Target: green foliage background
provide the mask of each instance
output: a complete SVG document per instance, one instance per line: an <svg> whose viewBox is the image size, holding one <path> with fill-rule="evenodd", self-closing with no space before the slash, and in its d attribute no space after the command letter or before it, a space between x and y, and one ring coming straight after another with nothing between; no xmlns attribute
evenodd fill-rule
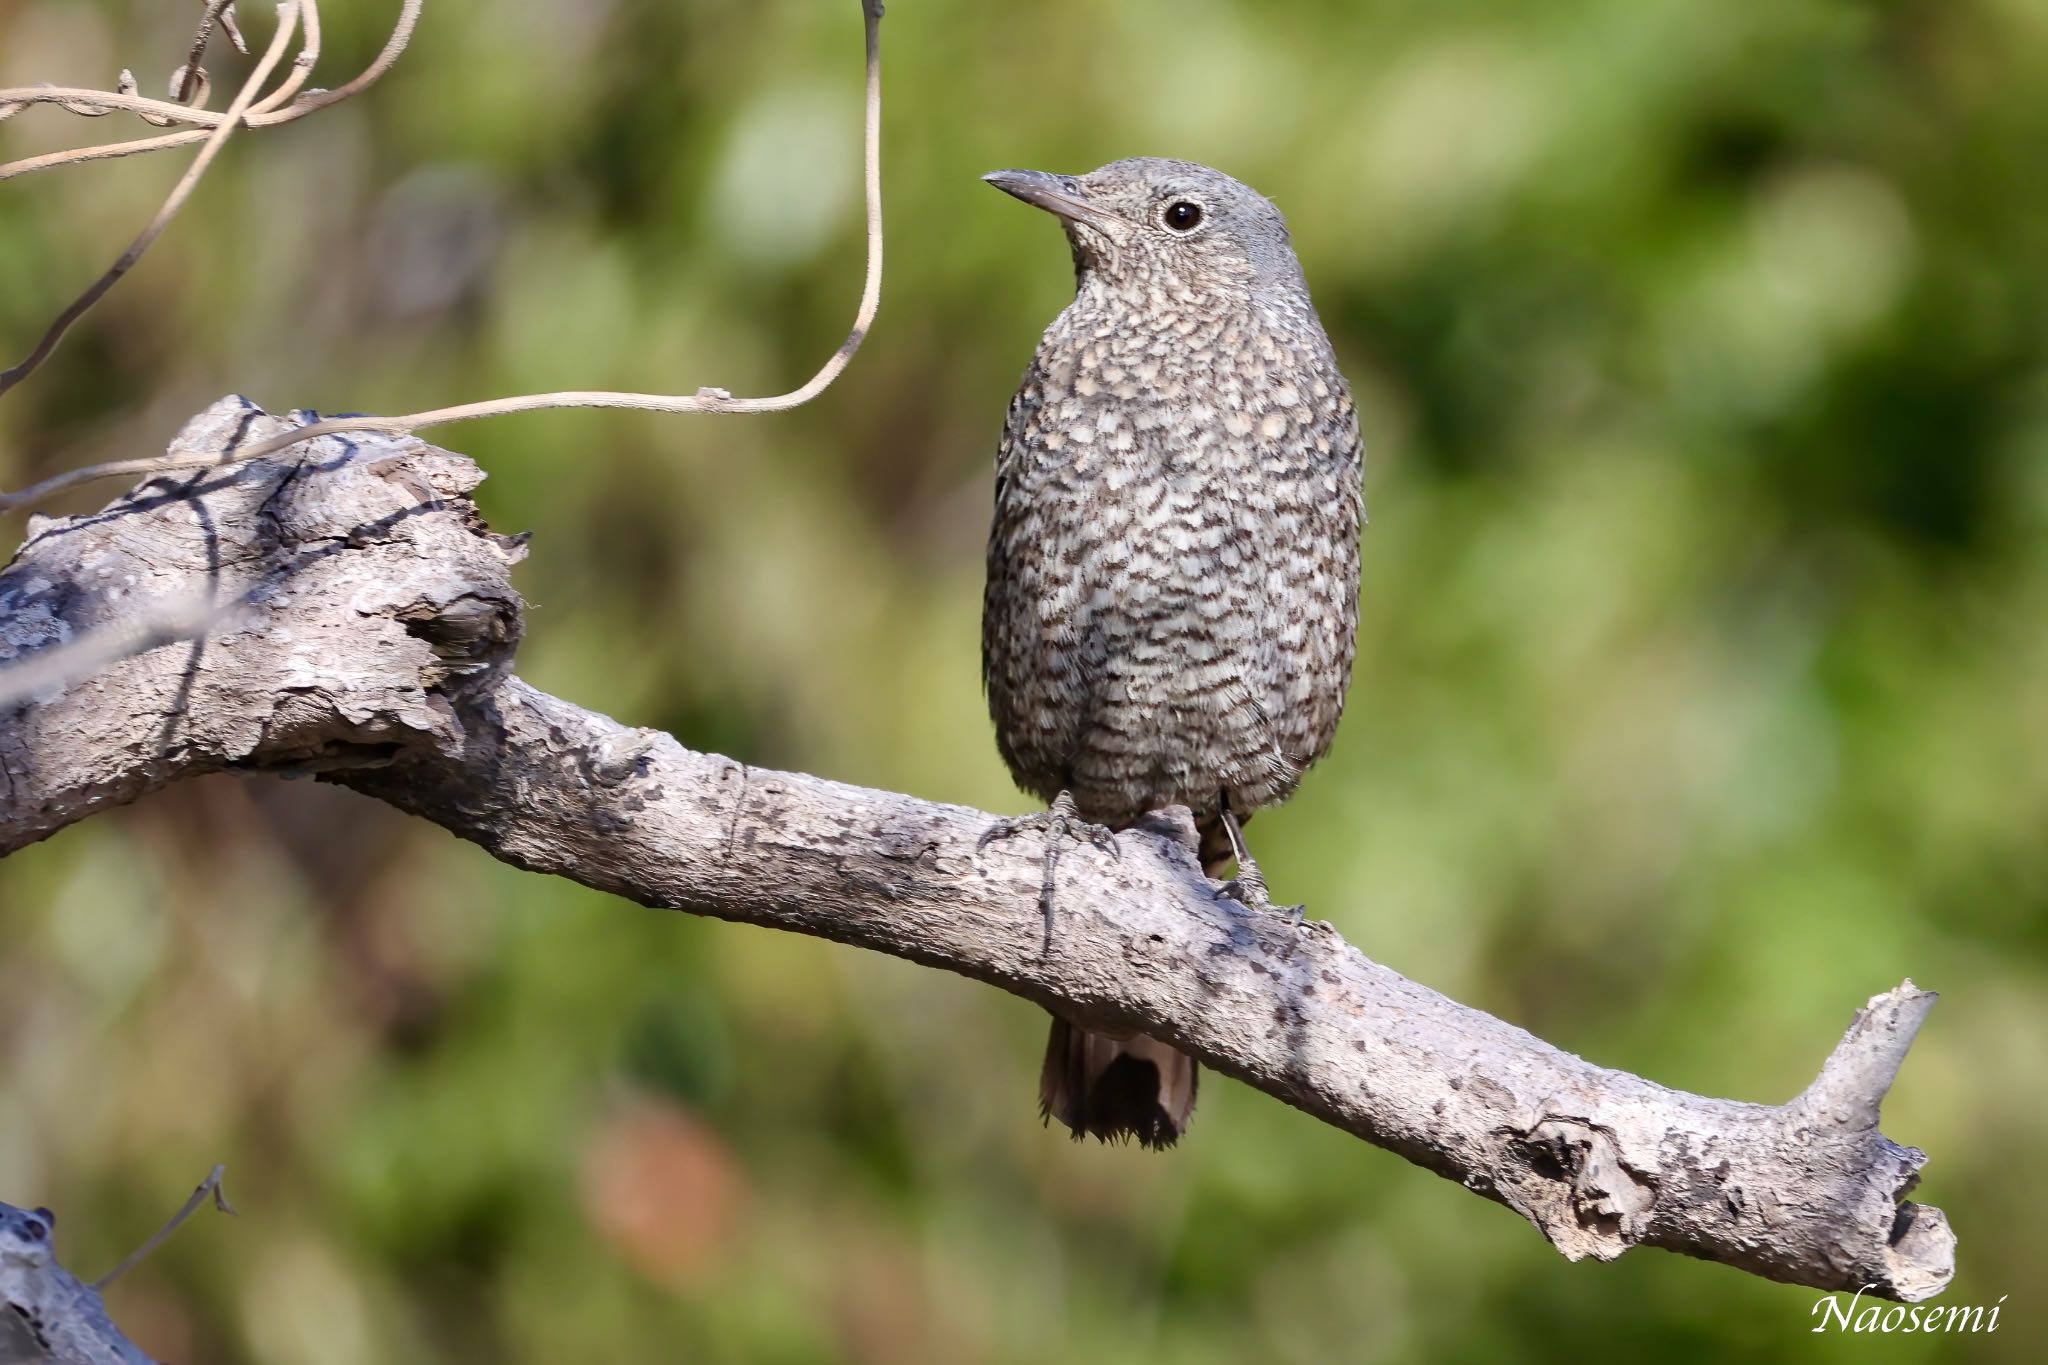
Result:
<svg viewBox="0 0 2048 1365"><path fill-rule="evenodd" d="M1216 163L1278 199L1362 406L1370 450L1360 671L1336 751L1255 833L1274 884L1393 967L1592 1058L1690 1089L1775 1103L1802 1088L1861 1000L1909 975L1945 995L1887 1107L1886 1131L1932 1153L1920 1196L1949 1210L1962 1244L1952 1303L2005 1303L1997 1336L1896 1340L1810 1335L1813 1294L1655 1252L1568 1266L1516 1217L1243 1088L1214 1082L1190 1141L1167 1157L1073 1146L1034 1121L1040 1014L981 986L829 945L637 909L515 870L368 802L310 785L224 778L177 788L0 864L0 1197L58 1207L64 1256L88 1274L116 1260L217 1160L243 1216L200 1220L112 1295L143 1341L174 1361L1323 1362L1658 1359L2035 1359L2047 1335L2048 1043L2048 7L2039 0L1653 0L896 3L886 24L889 274L879 327L845 380L808 410L759 420L548 414L439 431L492 473L482 503L499 530L532 530L525 677L706 750L945 800L1019 811L982 714L975 651L989 459L1008 392L1071 281L1052 225L976 182L996 166L1078 170L1140 152ZM186 416L229 389L279 409L402 411L523 390L586 386L771 393L805 376L842 337L858 286L858 17L853 0L432 0L412 51L368 98L230 146L183 220L41 373L0 404L0 480L159 449ZM0 348L15 354L118 251L178 172L161 159L71 169L0 186ZM156 90L199 4L0 0L0 82L107 83L126 64ZM369 57L396 3L327 7L329 85ZM116 129L33 112L0 128L8 156Z"/></svg>

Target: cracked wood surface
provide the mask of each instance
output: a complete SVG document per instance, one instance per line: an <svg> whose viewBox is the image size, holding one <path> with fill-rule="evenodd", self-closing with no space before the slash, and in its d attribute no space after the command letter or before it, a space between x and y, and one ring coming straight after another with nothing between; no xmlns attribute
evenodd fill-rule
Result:
<svg viewBox="0 0 2048 1365"><path fill-rule="evenodd" d="M1203 878L1174 812L1118 836L1120 858L1083 846L1063 858L1059 935L1041 952L1035 839L975 851L991 814L698 754L662 732L631 728L525 685L510 673L523 610L508 577L525 544L489 532L468 497L483 476L467 459L406 437L323 438L286 456L146 483L92 516L32 522L26 545L0 579L0 669L202 589L215 606L201 638L167 643L42 690L0 716L0 855L187 775L229 769L319 774L432 821L519 867L564 876L637 902L831 938L977 978L1083 1022L1145 1031L1290 1104L1518 1211L1568 1257L1610 1259L1634 1245L1660 1246L1795 1284L1920 1300L1943 1289L1953 1272L1954 1239L1940 1210L1903 1201L1926 1157L1881 1135L1877 1111L1934 996L1907 983L1868 1002L1805 1094L1777 1107L1700 1097L1590 1063L1372 962L1324 923L1248 913ZM177 445L213 450L282 429L286 422L230 398L193 420Z"/></svg>

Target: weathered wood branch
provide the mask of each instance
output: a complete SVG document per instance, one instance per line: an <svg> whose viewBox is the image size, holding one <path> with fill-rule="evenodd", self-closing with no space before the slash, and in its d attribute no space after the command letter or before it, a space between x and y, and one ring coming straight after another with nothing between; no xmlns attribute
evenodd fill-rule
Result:
<svg viewBox="0 0 2048 1365"><path fill-rule="evenodd" d="M152 647L74 679L45 678L35 699L0 714L0 854L188 775L225 769L319 774L437 823L519 867L562 875L640 903L822 936L972 976L1083 1021L1154 1033L1221 1071L1522 1213L1568 1257L1611 1259L1635 1244L1664 1247L1796 1284L1921 1300L1951 1278L1954 1239L1940 1210L1903 1201L1926 1157L1880 1135L1877 1111L1934 996L1906 984L1870 1000L1806 1093L1779 1107L1697 1097L1587 1062L1373 963L1324 924L1248 913L1203 878L1171 813L1120 837L1116 860L1083 846L1063 860L1060 932L1042 954L1036 849L1025 839L975 850L991 815L692 752L664 733L628 727L526 686L510 673L522 608L508 576L524 545L488 531L468 496L483 476L468 460L407 437L321 438L287 457L147 483L92 516L38 521L0 583L0 666L109 630L135 631L150 602L188 603L196 590L216 605L201 637ZM179 443L202 451L271 435L285 424L231 399L194 420Z"/></svg>
<svg viewBox="0 0 2048 1365"><path fill-rule="evenodd" d="M113 1323L96 1288L79 1280L57 1261L52 1243L55 1217L48 1208L24 1209L0 1201L0 1365L155 1365L154 1361L127 1339Z"/></svg>
<svg viewBox="0 0 2048 1365"><path fill-rule="evenodd" d="M60 1264L54 1249L55 1215L46 1207L27 1209L0 1201L0 1365L155 1365L154 1361L124 1335L108 1316L100 1291L145 1258L209 1199L222 1212L233 1213L220 1187L225 1168L217 1166L171 1219L113 1270L88 1285Z"/></svg>

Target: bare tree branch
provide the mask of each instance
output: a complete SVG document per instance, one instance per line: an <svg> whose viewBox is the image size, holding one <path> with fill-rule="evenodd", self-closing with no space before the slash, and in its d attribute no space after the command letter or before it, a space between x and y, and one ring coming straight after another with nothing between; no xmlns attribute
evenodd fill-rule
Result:
<svg viewBox="0 0 2048 1365"><path fill-rule="evenodd" d="M1940 1210L1903 1201L1926 1158L1879 1133L1878 1107L1934 997L1907 984L1872 998L1804 1095L1778 1106L1696 1097L1590 1063L1407 980L1348 945L1329 925L1247 912L1201 876L1184 819L1120 835L1116 860L1082 847L1063 860L1062 916L1050 951L1041 951L1037 851L1028 842L976 852L991 815L705 755L531 689L510 673L523 610L508 576L524 545L489 533L468 496L482 476L470 461L407 437L307 439L293 454L142 486L93 516L32 522L28 544L0 578L0 660L23 657L132 611L137 588L247 604L207 639L139 653L32 705L0 713L0 854L191 774L227 769L319 774L433 821L518 867L565 876L638 902L831 938L984 980L1096 1028L1142 1030L1290 1104L1520 1212L1568 1257L1610 1259L1639 1244L1675 1250L1791 1283L1922 1300L1953 1274L1954 1239ZM235 399L209 409L180 439L189 448L232 450L279 438L281 422Z"/></svg>

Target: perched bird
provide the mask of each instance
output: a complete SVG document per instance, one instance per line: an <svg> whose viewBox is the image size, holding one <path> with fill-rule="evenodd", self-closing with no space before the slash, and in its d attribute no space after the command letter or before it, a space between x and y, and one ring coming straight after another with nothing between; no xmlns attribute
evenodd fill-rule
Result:
<svg viewBox="0 0 2048 1365"><path fill-rule="evenodd" d="M983 625L983 678L1002 756L1019 785L1051 803L1047 812L991 827L984 845L1030 828L1045 831L1042 900L1051 945L1055 869L1063 840L1081 837L1114 852L1111 834L1156 809L1179 804L1193 812L1211 876L1234 857L1238 873L1227 889L1250 908L1268 908L1265 885L1240 829L1257 809L1283 801L1332 742L1355 653L1363 456L1355 409L1276 207L1226 174L1187 162L1137 157L1076 177L1012 169L987 175L990 184L1061 219L1077 269L1076 297L1048 329L1010 405L998 453ZM1041 1110L1081 1135L1167 1147L1184 1133L1197 1098L1193 1060L1148 1036L1105 1037L1055 1016L1041 1078Z"/></svg>

